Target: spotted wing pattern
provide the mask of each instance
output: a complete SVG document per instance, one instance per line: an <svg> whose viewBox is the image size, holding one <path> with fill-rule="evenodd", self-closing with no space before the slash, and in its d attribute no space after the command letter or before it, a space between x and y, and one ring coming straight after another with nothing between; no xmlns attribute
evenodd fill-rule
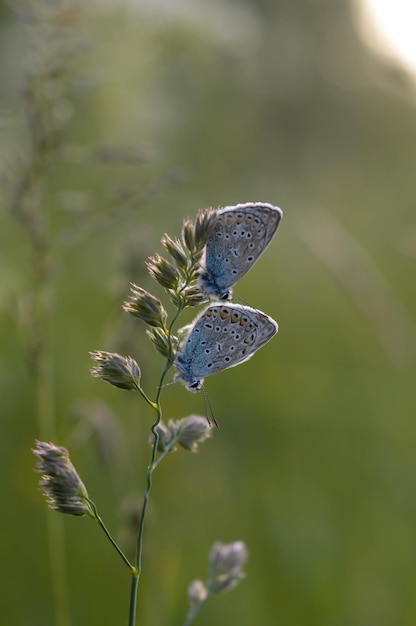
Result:
<svg viewBox="0 0 416 626"><path fill-rule="evenodd" d="M277 207L267 203L247 203L233 206L228 206L218 210L217 218L210 236L206 245L204 266L200 278L200 288L206 295L223 300L229 300L232 295L231 287L247 273L269 244L274 236L282 218L282 211Z"/></svg>
<svg viewBox="0 0 416 626"><path fill-rule="evenodd" d="M191 392L201 389L204 377L208 376L239 364L247 360L273 337L278 329L278 325L272 318L258 310L243 305L228 303L215 303L200 314L193 323L176 356L174 364L177 371L175 380L180 380Z"/></svg>

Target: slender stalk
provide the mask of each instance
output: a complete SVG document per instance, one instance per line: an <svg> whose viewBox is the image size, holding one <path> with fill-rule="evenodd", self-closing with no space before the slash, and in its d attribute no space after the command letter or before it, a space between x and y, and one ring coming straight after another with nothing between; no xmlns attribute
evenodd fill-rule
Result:
<svg viewBox="0 0 416 626"><path fill-rule="evenodd" d="M128 622L129 626L134 626L137 606L137 595L138 589L139 577L138 573L132 575L132 579L130 595L129 619Z"/></svg>
<svg viewBox="0 0 416 626"><path fill-rule="evenodd" d="M158 411L158 404L154 402L151 401L140 386L138 384L135 388L142 396L149 405L156 411Z"/></svg>
<svg viewBox="0 0 416 626"><path fill-rule="evenodd" d="M136 569L134 565L129 562L128 558L124 554L114 539L105 525L102 519L99 515L96 507L94 502L88 498L87 500L92 509L94 514L95 520L104 532L111 543L121 557L124 562L128 567L134 575L136 573Z"/></svg>
<svg viewBox="0 0 416 626"><path fill-rule="evenodd" d="M190 626L200 611L207 601L209 597L208 593L207 596L204 600L200 602L195 606L190 608L188 614L184 623L184 626Z"/></svg>
<svg viewBox="0 0 416 626"><path fill-rule="evenodd" d="M173 450L175 446L178 441L178 439L175 435L169 442L169 443L166 448L159 456L155 461L153 464L153 469L157 469L156 468L167 455Z"/></svg>
<svg viewBox="0 0 416 626"><path fill-rule="evenodd" d="M157 465L156 457L159 441L159 434L157 428L162 418L162 409L160 403L160 397L166 375L170 368L172 363L172 346L170 345L169 353L166 364L161 376L157 390L155 402L153 403L142 393L146 400L157 411L157 416L151 428L154 438L151 454L150 462L147 470L146 483L146 489L144 494L141 514L138 531L136 554L136 568L132 575L128 626L134 626L135 624L137 603L138 587L142 569L142 559L143 545L144 525L150 493L152 488L152 474ZM168 331L170 335L173 327L182 311L184 307L181 303L178 308L169 326Z"/></svg>

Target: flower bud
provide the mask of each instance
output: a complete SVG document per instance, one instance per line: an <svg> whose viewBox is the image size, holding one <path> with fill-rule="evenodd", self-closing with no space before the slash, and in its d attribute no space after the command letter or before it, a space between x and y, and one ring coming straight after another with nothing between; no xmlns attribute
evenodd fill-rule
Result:
<svg viewBox="0 0 416 626"><path fill-rule="evenodd" d="M240 540L230 544L223 544L216 542L211 551L209 558L210 569L209 588L212 593L218 593L228 591L234 588L245 575L242 569L248 558L248 552L245 543Z"/></svg>
<svg viewBox="0 0 416 626"><path fill-rule="evenodd" d="M158 328L151 328L146 331L149 337L157 351L164 357L173 359L178 345L178 339L174 335L170 335L162 329Z"/></svg>
<svg viewBox="0 0 416 626"><path fill-rule="evenodd" d="M118 354L104 351L92 351L90 355L95 364L90 371L92 376L103 380L119 388L129 390L137 390L139 386L141 374L139 366L133 358L129 356L126 357Z"/></svg>
<svg viewBox="0 0 416 626"><path fill-rule="evenodd" d="M197 606L206 600L208 594L208 590L203 582L199 580L195 580L188 586L188 597L191 609Z"/></svg>
<svg viewBox="0 0 416 626"><path fill-rule="evenodd" d="M146 264L149 272L153 279L166 289L177 289L179 280L179 276L178 272L174 266L160 255L156 255L155 257L150 257L149 261Z"/></svg>
<svg viewBox="0 0 416 626"><path fill-rule="evenodd" d="M173 240L169 235L165 234L162 239L162 244L176 262L178 267L184 270L187 270L189 264L187 255L181 243L178 239Z"/></svg>
<svg viewBox="0 0 416 626"><path fill-rule="evenodd" d="M88 494L84 485L70 460L68 451L51 443L36 441L36 447L31 451L39 458L36 469L41 475L39 482L40 489L47 501L49 507L60 512L77 516L89 515L91 517L95 517L88 501Z"/></svg>
<svg viewBox="0 0 416 626"><path fill-rule="evenodd" d="M183 221L182 234L182 239L186 247L192 255L196 250L195 234L194 225L192 221L188 219Z"/></svg>
<svg viewBox="0 0 416 626"><path fill-rule="evenodd" d="M209 301L209 298L203 294L198 286L191 286L184 290L183 295L186 302L187 306L199 306Z"/></svg>
<svg viewBox="0 0 416 626"><path fill-rule="evenodd" d="M168 426L176 438L178 442L184 449L196 452L198 448L198 444L201 443L211 436L212 431L206 418L198 415L191 415L191 416L175 421L169 419Z"/></svg>
<svg viewBox="0 0 416 626"><path fill-rule="evenodd" d="M130 299L123 304L123 309L127 312L143 321L150 326L164 328L167 317L167 314L160 300L142 288L132 283L131 286L131 294Z"/></svg>
<svg viewBox="0 0 416 626"><path fill-rule="evenodd" d="M205 245L213 229L213 227L217 218L217 210L210 208L206 209L199 209L195 222L195 240L197 249L202 249Z"/></svg>

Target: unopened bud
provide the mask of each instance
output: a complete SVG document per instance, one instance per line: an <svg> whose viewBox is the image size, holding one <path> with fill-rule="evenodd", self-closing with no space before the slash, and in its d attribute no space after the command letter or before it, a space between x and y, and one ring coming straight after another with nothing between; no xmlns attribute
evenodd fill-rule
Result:
<svg viewBox="0 0 416 626"><path fill-rule="evenodd" d="M175 336L160 328L149 328L146 332L156 349L160 354L166 358L173 359L178 345L178 340Z"/></svg>
<svg viewBox="0 0 416 626"><path fill-rule="evenodd" d="M188 219L183 221L182 234L182 239L186 247L192 255L196 250L195 234L195 230L194 225L192 221Z"/></svg>
<svg viewBox="0 0 416 626"><path fill-rule="evenodd" d="M51 443L36 441L36 447L31 451L39 458L35 470L41 474L39 482L40 489L47 501L48 506L52 509L60 512L76 516L88 515L95 518L88 500L88 493L76 470L70 460L68 451Z"/></svg>
<svg viewBox="0 0 416 626"><path fill-rule="evenodd" d="M188 597L191 609L199 605L206 600L208 594L208 590L203 582L199 580L195 580L188 586Z"/></svg>
<svg viewBox="0 0 416 626"><path fill-rule="evenodd" d="M154 256L156 257L150 257L149 261L146 264L150 275L163 287L167 289L176 289L179 281L179 274L175 267L168 261L159 255Z"/></svg>
<svg viewBox="0 0 416 626"><path fill-rule="evenodd" d="M138 318L150 326L164 328L167 317L167 314L160 300L147 291L132 283L131 288L131 294L130 299L123 303L123 308L125 311Z"/></svg>
<svg viewBox="0 0 416 626"><path fill-rule="evenodd" d="M210 208L206 209L199 209L195 222L195 240L197 248L200 249L204 247L213 229L213 227L217 218L217 210Z"/></svg>
<svg viewBox="0 0 416 626"><path fill-rule="evenodd" d="M198 286L194 286L184 289L183 296L188 306L199 306L209 301L209 298L203 294Z"/></svg>
<svg viewBox="0 0 416 626"><path fill-rule="evenodd" d="M101 379L119 388L130 390L137 390L139 386L141 374L139 366L133 358L129 356L124 356L114 353L103 351L92 351L90 355L95 364L90 370L93 377Z"/></svg>
<svg viewBox="0 0 416 626"><path fill-rule="evenodd" d="M223 544L216 542L211 551L209 559L210 569L209 588L212 593L218 593L228 591L234 588L245 575L243 568L248 558L248 552L245 543L240 540L230 544Z"/></svg>
<svg viewBox="0 0 416 626"><path fill-rule="evenodd" d="M184 449L196 452L198 448L198 444L203 442L212 435L212 431L206 418L198 415L191 415L191 416L175 421L169 419L168 426L176 438L178 442Z"/></svg>
<svg viewBox="0 0 416 626"><path fill-rule="evenodd" d="M181 243L178 239L173 240L169 235L165 234L162 239L162 244L176 262L178 267L183 270L187 270L189 264L187 255Z"/></svg>

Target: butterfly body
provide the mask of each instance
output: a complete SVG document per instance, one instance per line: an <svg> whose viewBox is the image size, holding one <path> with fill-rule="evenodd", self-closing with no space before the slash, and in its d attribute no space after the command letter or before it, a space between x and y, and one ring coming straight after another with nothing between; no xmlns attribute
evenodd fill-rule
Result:
<svg viewBox="0 0 416 626"><path fill-rule="evenodd" d="M201 291L207 295L223 301L231 299L232 295L232 286L247 273L269 244L277 230L283 214L280 208L267 203L256 202L224 207L217 211L217 218L206 245L204 265L199 279Z"/></svg>
<svg viewBox="0 0 416 626"><path fill-rule="evenodd" d="M237 365L249 359L257 350L268 342L278 330L278 324L267 315L250 307L237 304L219 302L212 305L202 312L191 325L189 331L176 355L174 363L177 372L175 380L179 380L191 391L199 391L202 387L203 379L207 376Z"/></svg>

